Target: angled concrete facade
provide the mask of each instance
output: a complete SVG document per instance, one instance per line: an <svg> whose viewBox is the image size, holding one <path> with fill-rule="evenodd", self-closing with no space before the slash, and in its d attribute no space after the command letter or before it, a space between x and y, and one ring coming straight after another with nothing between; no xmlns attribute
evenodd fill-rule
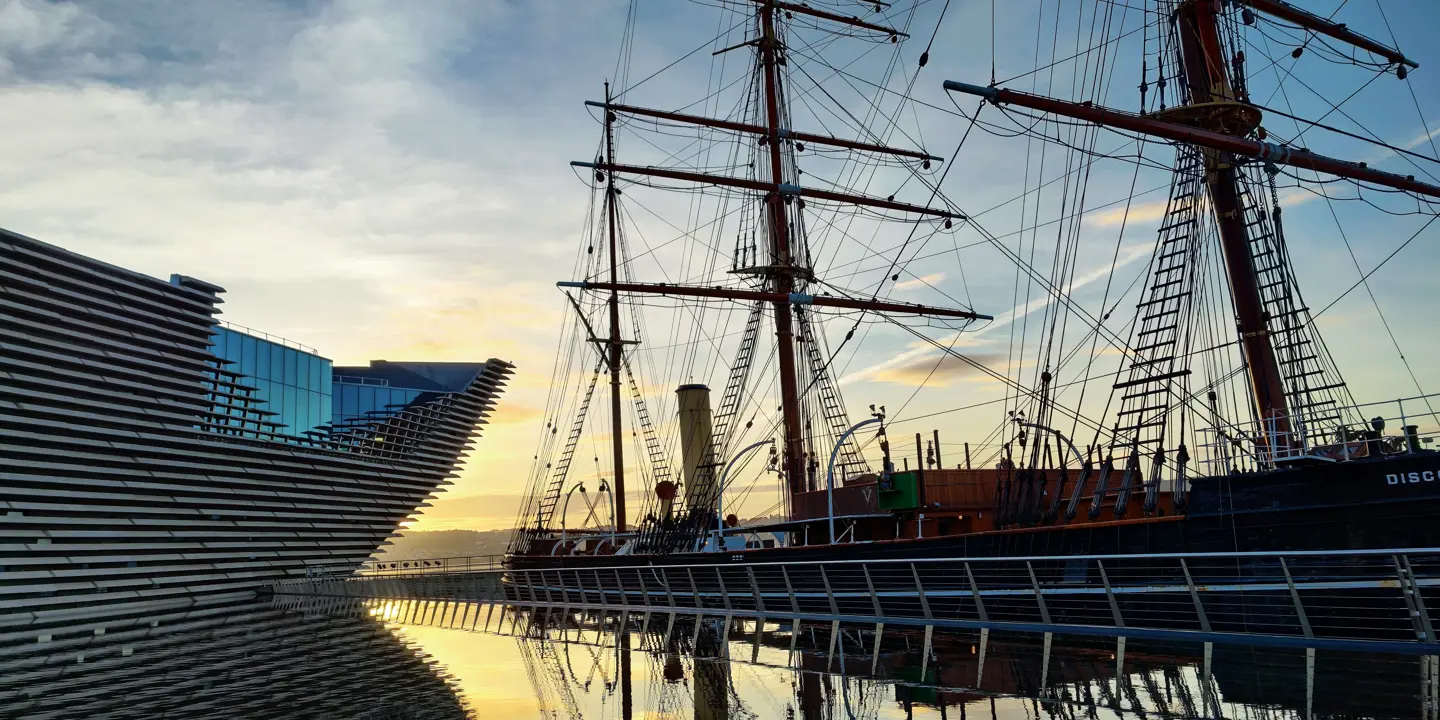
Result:
<svg viewBox="0 0 1440 720"><path fill-rule="evenodd" d="M33 634L50 625L116 622L156 613L250 601L269 580L356 567L451 476L493 408L513 367L502 360L445 365L450 384L344 423L290 435L244 375L211 351L222 287L178 275L168 281L135 273L10 232L0 231L0 643L7 633Z"/></svg>

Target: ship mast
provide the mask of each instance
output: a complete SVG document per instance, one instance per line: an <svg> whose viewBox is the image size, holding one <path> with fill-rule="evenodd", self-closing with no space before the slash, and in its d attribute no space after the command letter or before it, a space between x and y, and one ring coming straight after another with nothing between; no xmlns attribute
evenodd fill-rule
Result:
<svg viewBox="0 0 1440 720"><path fill-rule="evenodd" d="M759 9L761 32L759 47L762 65L771 178L777 189L766 195L771 250L770 284L774 291L788 297L794 290L794 273L789 245L789 229L786 205L777 188L784 183L781 146L780 93L776 80L776 39L773 4L767 3ZM790 496L806 491L802 428L800 416L800 403L794 353L793 317L788 299L773 303L783 417L783 465Z"/></svg>
<svg viewBox="0 0 1440 720"><path fill-rule="evenodd" d="M948 227L965 216L951 210L898 202L892 196L883 198L806 186L786 177L786 144L799 142L908 159L926 167L943 159L922 152L799 130L785 125L789 120L779 70L785 63L779 32L779 11L880 34L893 42L906 35L892 28L798 4L773 0L751 0L756 8L757 39L741 45L756 46L764 121L752 123L612 103L608 91L605 103L587 103L606 112L607 151L603 162L571 162L572 166L604 172L610 185L606 200L611 229L611 281L560 282L556 285L608 293L612 316L611 349L612 388L617 399L620 341L616 319L619 293L717 298L769 302L774 312L783 434L783 465L789 496L806 490L805 426L796 353L795 304L887 313L903 313L955 319L990 319L971 311L830 295L810 296L802 285L812 271L799 265L792 251L793 213L799 213L807 198L932 218ZM764 278L764 290L655 283L619 282L615 269L615 174L667 179L752 192L762 198L766 217L763 230L770 244L767 266L753 269ZM764 148L769 164L768 177L742 177L650 166L620 165L614 161L611 136L613 119L618 113L702 127L726 130L751 137ZM618 432L615 447L617 508L624 508ZM616 515L620 531L625 528L623 509ZM618 408L613 425L619 429Z"/></svg>
<svg viewBox="0 0 1440 720"><path fill-rule="evenodd" d="M1268 327L1240 200L1235 156L1227 152L1206 149L1203 154L1205 175L1236 315L1236 330L1246 363L1258 420L1272 437L1289 438L1291 428L1282 378ZM1237 99L1227 78L1227 66L1218 31L1214 3L1198 0L1180 6L1175 12L1182 62L1188 84L1191 105L1235 103Z"/></svg>
<svg viewBox="0 0 1440 720"><path fill-rule="evenodd" d="M612 288L608 301L610 322L608 344L608 360L610 373L613 479L613 495L615 531L623 534L627 530L622 422L621 381L620 377L623 347L620 334L619 291ZM606 206L609 244L610 281L612 285L618 283L618 273L616 185L612 174L607 174ZM605 116L606 163L614 163L613 123L615 115L607 110ZM611 100L608 80L605 84L606 103Z"/></svg>
<svg viewBox="0 0 1440 720"><path fill-rule="evenodd" d="M946 90L981 96L996 104L1009 104L1192 145L1201 152L1204 181L1210 198L1235 313L1237 338L1242 349L1257 420L1276 452L1300 441L1294 436L1285 385L1271 331L1272 318L1266 311L1246 219L1239 178L1241 162L1252 161L1301 168L1434 198L1440 196L1440 187L1405 176L1370 168L1367 164L1327 157L1299 148L1267 141L1259 128L1261 112L1233 88L1226 71L1233 64L1227 60L1220 34L1220 3L1215 0L1184 0L1176 4L1172 18L1179 40L1179 59L1189 95L1188 104L1150 114L1134 114L1106 108L1092 102L1077 103L1000 88L945 81ZM1416 64L1398 51L1278 0L1235 0L1237 4L1290 21L1310 31L1356 45L1388 60L1402 80Z"/></svg>

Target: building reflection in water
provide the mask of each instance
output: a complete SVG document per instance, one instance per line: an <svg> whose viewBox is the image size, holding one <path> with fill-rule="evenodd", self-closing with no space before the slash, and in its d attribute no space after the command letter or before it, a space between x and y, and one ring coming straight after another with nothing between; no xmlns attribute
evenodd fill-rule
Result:
<svg viewBox="0 0 1440 720"><path fill-rule="evenodd" d="M207 610L138 616L119 622L111 618L103 625L51 625L37 635L29 630L5 634L0 642L0 718L84 718L88 720L143 718L449 719L475 717L456 691L453 679L411 641L365 613L336 617L279 611L264 602L250 601Z"/></svg>
<svg viewBox="0 0 1440 720"><path fill-rule="evenodd" d="M1335 649L1284 648L984 631L965 632L816 623L792 624L678 616L512 609L490 613L431 613L449 628L513 636L537 701L530 718L641 718L657 720L784 717L806 720L908 718L1437 718L1435 657L1373 654Z"/></svg>

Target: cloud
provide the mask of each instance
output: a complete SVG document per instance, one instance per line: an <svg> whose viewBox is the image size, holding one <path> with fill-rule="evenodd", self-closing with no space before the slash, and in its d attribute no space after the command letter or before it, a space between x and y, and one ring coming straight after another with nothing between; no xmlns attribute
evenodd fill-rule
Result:
<svg viewBox="0 0 1440 720"><path fill-rule="evenodd" d="M893 290L898 291L903 291L935 285L944 280L946 276L944 272L927 274L916 278L900 281L894 285Z"/></svg>
<svg viewBox="0 0 1440 720"><path fill-rule="evenodd" d="M1163 217L1168 207L1169 200L1165 199L1131 204L1127 207L1123 204L1086 215L1085 222L1090 225L1098 227L1110 227L1131 223L1141 223L1157 221Z"/></svg>
<svg viewBox="0 0 1440 720"><path fill-rule="evenodd" d="M948 354L929 354L901 364L881 369L871 374L871 380L913 386L946 387L957 381L976 378L989 380L988 376L970 362ZM1006 360L1006 356L999 353L965 354L970 361L988 368L1001 368Z"/></svg>
<svg viewBox="0 0 1440 720"><path fill-rule="evenodd" d="M490 493L479 495L444 495L431 501L432 507L424 509L423 515L409 525L410 529L421 530L467 529L474 530L485 530L511 527L524 497L517 493Z"/></svg>
<svg viewBox="0 0 1440 720"><path fill-rule="evenodd" d="M1440 135L1440 127L1434 130L1426 132L1422 132L1417 136L1404 144L1402 147L1408 150L1413 150L1421 145L1429 143L1436 135Z"/></svg>
<svg viewBox="0 0 1440 720"><path fill-rule="evenodd" d="M0 115L0 196L6 228L151 275L187 274L225 286L224 319L305 343L341 364L371 360L510 360L518 371L454 488L464 498L486 490L506 496L523 490L548 386L556 333L565 304L552 283L569 277L585 217L587 189L569 171L567 160L592 156L595 124L579 103L600 85L601 73L571 73L571 67L610 67L625 8L587 4L525 8L501 1L437 0L433 2L215 0L207 3L62 3L10 0L0 3L0 100L16 111ZM464 512L482 524L511 522L518 494L504 511Z"/></svg>
<svg viewBox="0 0 1440 720"><path fill-rule="evenodd" d="M1047 293L1042 299L1017 306L995 316L993 321L975 332L957 332L934 340L936 344L950 347L958 352L989 343L985 336L1050 305L1055 300ZM881 374L891 369L918 362L923 363L923 357L932 356L934 345L927 342L911 343L908 350L866 367L846 374L838 382L843 385L865 380L879 380ZM1153 248L1148 242L1134 245L1123 246L1114 266L1115 271L1151 256ZM1108 265L1102 265L1074 279L1070 286L1072 294L1110 275L1113 269Z"/></svg>
<svg viewBox="0 0 1440 720"><path fill-rule="evenodd" d="M540 408L515 402L501 402L488 421L488 425L498 425L524 423L532 422L542 418L543 412Z"/></svg>

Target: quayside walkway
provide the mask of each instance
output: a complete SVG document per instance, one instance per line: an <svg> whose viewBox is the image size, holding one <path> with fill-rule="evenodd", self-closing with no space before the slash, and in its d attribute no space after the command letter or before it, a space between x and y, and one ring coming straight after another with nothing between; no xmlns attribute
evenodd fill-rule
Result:
<svg viewBox="0 0 1440 720"><path fill-rule="evenodd" d="M459 603L744 618L1047 632L1125 637L1172 638L1279 646L1357 648L1440 656L1428 609L1440 602L1440 548L1266 553L1212 553L1004 558L943 558L783 563L706 563L518 570L505 568L495 558L371 564L350 575L334 576L317 569L311 576L273 584L273 602L310 611L352 611L356 605L402 602Z"/></svg>

